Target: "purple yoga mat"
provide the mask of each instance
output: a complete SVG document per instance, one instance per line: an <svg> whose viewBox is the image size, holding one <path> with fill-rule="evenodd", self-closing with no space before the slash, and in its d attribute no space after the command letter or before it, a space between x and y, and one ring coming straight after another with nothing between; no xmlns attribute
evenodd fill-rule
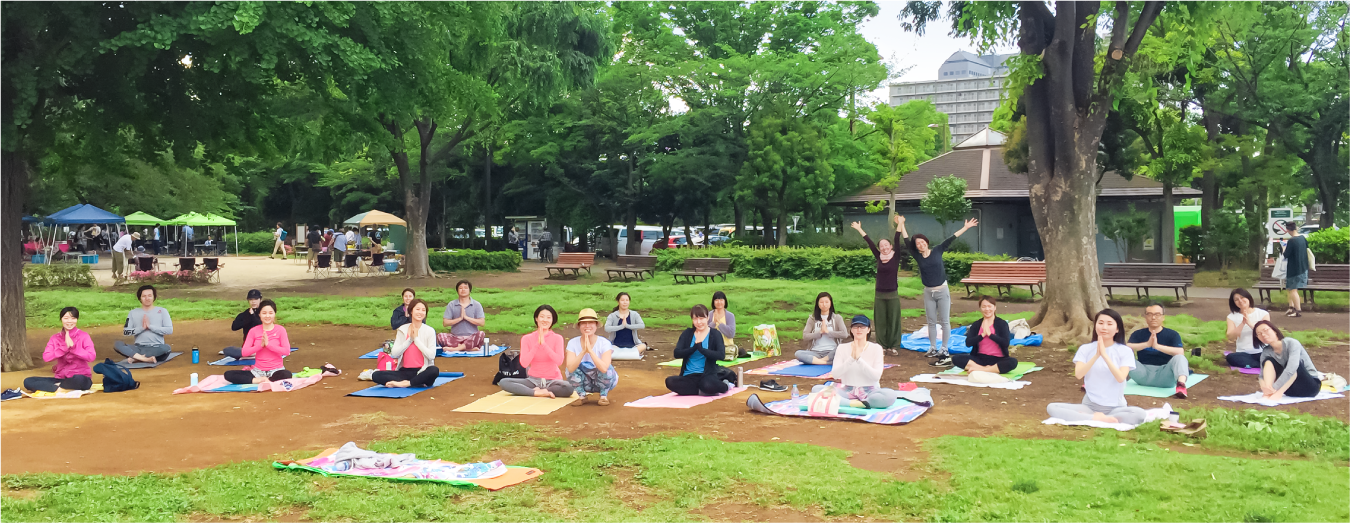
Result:
<svg viewBox="0 0 1350 523"><path fill-rule="evenodd" d="M1254 368L1241 368L1230 366L1230 370L1235 370L1243 374L1254 375L1258 375L1261 373L1260 369ZM1225 351L1224 354L1226 356L1232 353L1231 351Z"/></svg>

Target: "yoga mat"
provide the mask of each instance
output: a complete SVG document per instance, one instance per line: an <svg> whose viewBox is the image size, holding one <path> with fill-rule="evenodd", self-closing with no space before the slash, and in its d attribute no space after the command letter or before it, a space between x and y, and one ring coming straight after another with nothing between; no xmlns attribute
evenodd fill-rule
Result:
<svg viewBox="0 0 1350 523"><path fill-rule="evenodd" d="M348 396L363 397L396 398L405 398L442 385L463 377L463 373L453 372L442 372L440 375L430 387L406 387L402 388L381 386L379 385L356 391L348 394Z"/></svg>
<svg viewBox="0 0 1350 523"><path fill-rule="evenodd" d="M1028 373L1043 369L1043 367L1036 366L1033 362L1019 362L1017 366L1009 372L1000 375L1015 381L1018 380L1024 375ZM952 375L965 375L968 373L962 369L953 368L943 371L937 374Z"/></svg>
<svg viewBox="0 0 1350 523"><path fill-rule="evenodd" d="M1089 426L1093 427L1114 429L1120 431L1130 431L1138 426L1121 423L1108 423L1101 421L1092 420L1080 421L1067 421L1057 418L1050 418L1043 421L1042 424L1054 425L1077 426Z"/></svg>
<svg viewBox="0 0 1350 523"><path fill-rule="evenodd" d="M438 349L437 357L488 357L500 354L510 347L493 345L488 350L485 355L482 350L468 351L447 351L443 349Z"/></svg>
<svg viewBox="0 0 1350 523"><path fill-rule="evenodd" d="M1125 383L1124 395L1130 395L1143 396L1159 398L1167 398L1176 395L1175 386L1167 388L1161 387L1150 387L1139 385L1131 379ZM1186 386L1188 390L1209 376L1208 375L1191 373L1187 379Z"/></svg>
<svg viewBox="0 0 1350 523"><path fill-rule="evenodd" d="M728 392L717 396L679 396L672 392L661 396L650 396L631 402L625 403L624 406L628 407L651 408L678 408L685 409L704 404L742 392L747 387L737 387L728 390Z"/></svg>
<svg viewBox="0 0 1350 523"><path fill-rule="evenodd" d="M1226 396L1218 397L1219 400L1231 401L1254 404L1265 406L1274 406L1285 405L1304 402L1339 398L1343 398L1344 394L1338 394L1326 392L1320 392L1317 396L1309 398L1305 397L1291 397L1285 396L1275 401L1263 400L1260 392L1237 396Z"/></svg>
<svg viewBox="0 0 1350 523"><path fill-rule="evenodd" d="M925 404L899 399L888 409L857 409L867 411L867 414L848 413L841 407L839 415L834 417L811 416L801 408L806 405L809 396L805 395L795 398L771 402L767 404L762 403L757 394L753 394L747 401L747 406L753 411L769 414L798 417L806 417L818 420L832 419L839 420L852 420L889 425L899 425L906 424L918 418L932 406L931 402Z"/></svg>
<svg viewBox="0 0 1350 523"><path fill-rule="evenodd" d="M1260 375L1262 371L1258 368L1242 368L1231 366L1229 366L1230 370L1234 370L1243 374L1254 375ZM1225 351L1222 353L1226 356L1233 353L1231 351Z"/></svg>
<svg viewBox="0 0 1350 523"><path fill-rule="evenodd" d="M477 400L467 405L454 409L455 412L463 412L532 415L547 415L569 404L576 398L575 394L566 398L545 398L525 396L515 396L503 390L491 395Z"/></svg>
<svg viewBox="0 0 1350 523"><path fill-rule="evenodd" d="M795 359L776 363L765 367L744 371L749 375L764 375L787 376L820 379L832 379L830 372L832 365L806 365ZM896 364L884 364L884 368L896 367Z"/></svg>
<svg viewBox="0 0 1350 523"><path fill-rule="evenodd" d="M738 358L734 360L717 360L718 365L724 367L735 366L765 358L768 356L766 352L755 351L750 356L743 358ZM677 359L659 363L658 365L663 366L680 367L683 360Z"/></svg>
<svg viewBox="0 0 1350 523"><path fill-rule="evenodd" d="M979 383L971 382L966 379L941 378L934 374L921 374L911 377L910 381L917 383L937 383L998 389L1017 390L1031 384L1029 381L1012 381L1004 383Z"/></svg>
<svg viewBox="0 0 1350 523"><path fill-rule="evenodd" d="M242 366L255 364L257 358L245 358L237 360L228 356L218 360L208 363L209 365L228 366ZM298 348L292 347L291 350L292 353L298 350ZM284 359L286 356L282 356Z"/></svg>
<svg viewBox="0 0 1350 523"><path fill-rule="evenodd" d="M182 352L170 352L165 358L164 360L155 362L154 363L144 362L126 363L125 360L117 362L117 365L127 369L153 368L169 361L182 354Z"/></svg>
<svg viewBox="0 0 1350 523"><path fill-rule="evenodd" d="M948 353L953 354L965 354L971 352L971 348L966 346L966 332L970 326L962 326L951 330L951 340L947 343ZM925 352L932 348L933 344L927 337L919 337L911 333L902 336L901 347L909 350ZM1027 346L1039 346L1044 342L1041 334L1033 334L1025 338L1016 338L1010 341L1010 346L1022 345Z"/></svg>
<svg viewBox="0 0 1350 523"><path fill-rule="evenodd" d="M620 348L616 347L612 349L611 361L633 361L645 359L645 351L636 347Z"/></svg>
<svg viewBox="0 0 1350 523"><path fill-rule="evenodd" d="M255 392L259 389L257 384L231 384L212 389L202 391L204 392Z"/></svg>
<svg viewBox="0 0 1350 523"><path fill-rule="evenodd" d="M37 399L77 399L85 395L103 391L103 384L93 384L89 390L70 390L62 392L37 391L29 393L29 392L20 390L21 396L12 399L16 399L20 397L27 397Z"/></svg>
<svg viewBox="0 0 1350 523"><path fill-rule="evenodd" d="M329 448L316 457L293 461L281 461L273 462L272 466L279 470L302 470L316 473L332 477L353 477L415 482L430 482L448 484L460 486L475 486L495 491L539 477L544 473L538 469L515 466L507 466L507 473L493 478L467 480L463 479L452 480L446 479L430 479L415 477L392 477L372 476L334 472L308 465L316 460L329 456L336 452L337 448Z"/></svg>

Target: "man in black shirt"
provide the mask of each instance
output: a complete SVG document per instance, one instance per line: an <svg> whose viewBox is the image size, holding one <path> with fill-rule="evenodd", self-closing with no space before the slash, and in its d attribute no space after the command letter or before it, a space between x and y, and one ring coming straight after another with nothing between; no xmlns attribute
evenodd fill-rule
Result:
<svg viewBox="0 0 1350 523"><path fill-rule="evenodd" d="M238 314L232 324L232 331L242 331L243 335L240 347L228 347L220 353L236 359L242 359L241 349L248 336L250 330L254 327L263 325L258 313L262 297L261 291L254 289L247 292L246 298L249 305L248 309Z"/></svg>
<svg viewBox="0 0 1350 523"><path fill-rule="evenodd" d="M318 253L322 240L319 227L310 225L306 237L306 244L308 252L307 256L308 264L307 272L312 271L315 267L317 260Z"/></svg>
<svg viewBox="0 0 1350 523"><path fill-rule="evenodd" d="M1187 396L1186 384L1189 373L1188 362L1185 356L1182 339L1176 331L1163 327L1164 309L1162 305L1153 302L1145 308L1146 328L1135 330L1127 340L1127 345L1132 349L1138 351L1136 356L1138 365L1129 372L1129 378L1135 381L1138 385L1163 388L1175 385L1175 397L1184 400Z"/></svg>

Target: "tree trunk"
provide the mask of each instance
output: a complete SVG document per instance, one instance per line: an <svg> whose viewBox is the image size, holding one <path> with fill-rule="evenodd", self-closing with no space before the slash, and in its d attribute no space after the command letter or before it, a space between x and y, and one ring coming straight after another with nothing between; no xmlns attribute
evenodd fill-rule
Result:
<svg viewBox="0 0 1350 523"><path fill-rule="evenodd" d="M732 235L739 240L743 239L745 219L744 213L744 209L738 198L732 198L734 230Z"/></svg>
<svg viewBox="0 0 1350 523"><path fill-rule="evenodd" d="M485 239L490 240L493 238L491 223L493 216L492 187L492 168L493 160L491 144L489 143L485 145L484 171L484 211Z"/></svg>
<svg viewBox="0 0 1350 523"><path fill-rule="evenodd" d="M1175 237L1173 197L1173 187L1171 183L1165 181L1163 185L1163 206L1161 219L1160 238L1159 246L1162 257L1161 263L1175 263Z"/></svg>
<svg viewBox="0 0 1350 523"><path fill-rule="evenodd" d="M1343 192L1347 170L1345 165L1339 160L1335 150L1339 136L1334 129L1321 133L1314 133L1311 139L1311 147L1307 152L1298 155L1309 166L1317 192L1318 200L1322 205L1322 212L1318 218L1318 223L1322 229L1328 229L1332 227L1335 214ZM1343 114L1339 119L1344 120ZM1310 216L1307 220L1312 221Z"/></svg>
<svg viewBox="0 0 1350 523"><path fill-rule="evenodd" d="M26 345L26 318L22 271L23 209L26 198L28 178L28 164L21 152L6 151L0 154L3 158L0 162L0 225L4 227L0 235L0 282L0 308L5 312L0 317L0 361L4 372L24 370L34 367L33 362Z"/></svg>

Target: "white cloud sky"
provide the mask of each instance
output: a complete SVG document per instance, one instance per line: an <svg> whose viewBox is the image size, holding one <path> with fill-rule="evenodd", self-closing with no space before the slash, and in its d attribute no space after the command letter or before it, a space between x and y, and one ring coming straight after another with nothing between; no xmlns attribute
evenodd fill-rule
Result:
<svg viewBox="0 0 1350 523"><path fill-rule="evenodd" d="M880 13L859 26L859 33L876 46L880 55L884 61L895 63L899 68L914 66L906 75L892 81L914 81L937 80L938 67L953 53L959 50L975 53L978 48L967 39L949 36L950 21L942 20L930 26L923 36L902 30L897 17L906 2L898 1L879 1ZM872 93L876 101L886 100L886 90L883 86ZM1009 53L1015 50L1011 47L995 48L989 53Z"/></svg>

